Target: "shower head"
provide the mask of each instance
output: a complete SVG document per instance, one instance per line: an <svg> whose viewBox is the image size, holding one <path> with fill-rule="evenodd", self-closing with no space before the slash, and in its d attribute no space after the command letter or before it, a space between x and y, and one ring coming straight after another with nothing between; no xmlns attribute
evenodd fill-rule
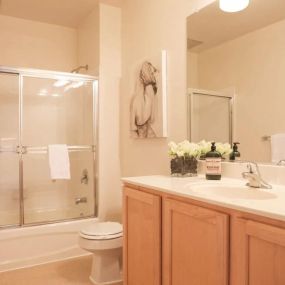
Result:
<svg viewBox="0 0 285 285"><path fill-rule="evenodd" d="M79 73L80 70L83 69L87 71L88 71L89 66L88 65L87 63L85 66L80 66L72 70L71 73Z"/></svg>

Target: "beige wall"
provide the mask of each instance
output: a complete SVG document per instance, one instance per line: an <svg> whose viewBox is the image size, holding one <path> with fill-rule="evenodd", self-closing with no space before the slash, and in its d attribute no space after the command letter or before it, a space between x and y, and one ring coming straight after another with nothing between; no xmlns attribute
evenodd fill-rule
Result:
<svg viewBox="0 0 285 285"><path fill-rule="evenodd" d="M88 64L89 68L88 73L95 76L99 76L99 4L80 24L78 27L78 65L84 65ZM83 69L80 73L84 73Z"/></svg>
<svg viewBox="0 0 285 285"><path fill-rule="evenodd" d="M89 65L89 74L98 75L99 69L99 7L96 7L87 17L83 19L77 29L76 29L33 21L0 15L0 36L1 40L0 51L0 65L63 71L69 72L73 69L80 65Z"/></svg>
<svg viewBox="0 0 285 285"><path fill-rule="evenodd" d="M1 40L0 51L0 64L2 65L31 68L65 71L69 71L77 65L77 31L73 29L49 24L0 15L0 36Z"/></svg>
<svg viewBox="0 0 285 285"><path fill-rule="evenodd" d="M99 218L106 220L120 219L121 213L121 190L120 173L119 150L119 101L121 69L121 8L100 4L100 66L99 91L100 97L99 139Z"/></svg>
<svg viewBox="0 0 285 285"><path fill-rule="evenodd" d="M198 89L199 88L198 81L198 54L191 52L188 49L187 54L187 87L190 88Z"/></svg>
<svg viewBox="0 0 285 285"><path fill-rule="evenodd" d="M98 180L99 218L102 220L120 220L121 216L121 192L119 150L119 101L121 69L121 9L117 5L119 1L102 1L108 4L100 3L96 9L80 24L78 31L78 59L79 65L84 65L88 63L89 69L86 73L93 75L99 75L99 145Z"/></svg>
<svg viewBox="0 0 285 285"><path fill-rule="evenodd" d="M285 42L284 37L279 36L285 34L285 21L281 21L269 26L206 51L199 54L198 59L198 73L199 89L221 90L231 87L235 87L236 92L235 117L235 133L234 140L241 142L240 148L243 158L258 161L270 161L270 143L262 141L262 136L283 132L285 128L284 115L284 106L285 102L284 95L285 53Z"/></svg>
<svg viewBox="0 0 285 285"><path fill-rule="evenodd" d="M121 94L121 166L123 176L169 173L169 159L167 153L167 144L169 140L181 141L187 137L186 114L186 89L187 85L186 68L187 63L186 48L186 18L197 9L202 7L207 4L213 2L213 0L183 0L179 1L171 0L147 0L143 1L139 0L126 0L122 2L123 20L123 25L122 29L123 37L122 55L123 63L123 70ZM141 140L131 139L129 135L129 107L130 101L134 87L134 81L133 70L136 63L149 56L157 55L162 49L166 49L168 53L168 107L169 135L168 139L147 139Z"/></svg>
<svg viewBox="0 0 285 285"><path fill-rule="evenodd" d="M115 5L108 5L100 3L96 9L81 23L78 29L78 61L79 65L84 65L88 62L89 70L85 73L97 76L99 75L99 120L98 179L98 199L99 211L98 215L101 220L121 220L121 192L120 173L119 150L119 101L121 66L121 9Z"/></svg>

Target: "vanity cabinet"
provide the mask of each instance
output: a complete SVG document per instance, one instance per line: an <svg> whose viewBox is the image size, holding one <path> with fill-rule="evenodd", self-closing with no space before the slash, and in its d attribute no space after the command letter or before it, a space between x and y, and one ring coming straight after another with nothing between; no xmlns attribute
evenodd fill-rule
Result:
<svg viewBox="0 0 285 285"><path fill-rule="evenodd" d="M125 187L123 196L124 210L124 285L199 285L228 285L228 242L229 220L228 215L171 199L164 199L159 196L139 190Z"/></svg>
<svg viewBox="0 0 285 285"><path fill-rule="evenodd" d="M233 241L232 257L233 271L232 285L285 285L285 229L245 219L236 219L233 224L236 235Z"/></svg>
<svg viewBox="0 0 285 285"><path fill-rule="evenodd" d="M183 197L137 186L128 185L124 190L124 285L285 285L285 223L281 221L222 207Z"/></svg>
<svg viewBox="0 0 285 285"><path fill-rule="evenodd" d="M123 266L124 270L124 285L161 285L161 197L156 195L151 194L125 187L123 196L124 220L124 251L123 249L124 262Z"/></svg>
<svg viewBox="0 0 285 285"><path fill-rule="evenodd" d="M162 238L163 246L163 285L228 285L228 264L229 248L228 244L229 236L229 222L228 215L171 199L165 199L163 202L163 234Z"/></svg>

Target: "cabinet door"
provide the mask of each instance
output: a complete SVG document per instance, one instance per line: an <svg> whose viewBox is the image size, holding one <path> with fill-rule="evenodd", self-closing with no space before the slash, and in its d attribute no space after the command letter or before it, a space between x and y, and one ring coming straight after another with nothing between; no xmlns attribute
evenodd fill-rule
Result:
<svg viewBox="0 0 285 285"><path fill-rule="evenodd" d="M232 253L232 285L285 285L285 229L283 229L248 220L236 219L233 224L233 228L235 233L233 237Z"/></svg>
<svg viewBox="0 0 285 285"><path fill-rule="evenodd" d="M228 215L189 204L169 199L164 201L163 210L163 285L228 285L228 259L229 251L228 246L229 232L228 234L229 222Z"/></svg>
<svg viewBox="0 0 285 285"><path fill-rule="evenodd" d="M158 196L146 193L141 191L128 188L124 188L124 267L124 285L161 285L161 198Z"/></svg>

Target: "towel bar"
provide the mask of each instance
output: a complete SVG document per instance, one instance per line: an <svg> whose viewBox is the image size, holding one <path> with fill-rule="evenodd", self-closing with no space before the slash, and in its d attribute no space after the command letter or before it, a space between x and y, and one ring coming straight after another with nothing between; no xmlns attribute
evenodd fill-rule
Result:
<svg viewBox="0 0 285 285"><path fill-rule="evenodd" d="M25 146L21 146L23 147L18 146L17 148L17 152L23 154L29 153L44 154L48 152L48 147L46 146L41 147ZM95 145L77 145L79 146L74 145L73 146L69 146L67 147L69 152L84 151L96 152L95 151Z"/></svg>

